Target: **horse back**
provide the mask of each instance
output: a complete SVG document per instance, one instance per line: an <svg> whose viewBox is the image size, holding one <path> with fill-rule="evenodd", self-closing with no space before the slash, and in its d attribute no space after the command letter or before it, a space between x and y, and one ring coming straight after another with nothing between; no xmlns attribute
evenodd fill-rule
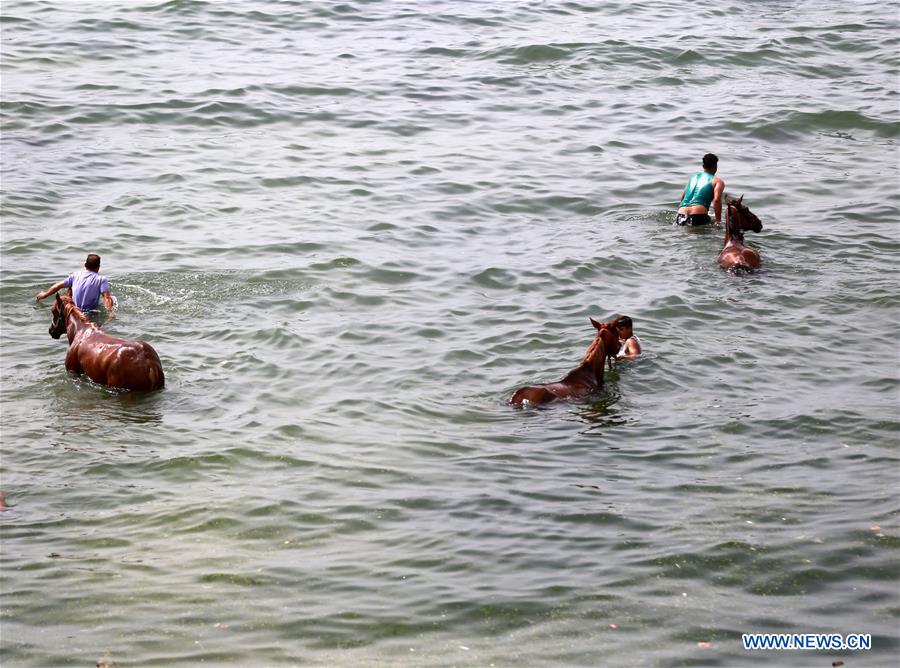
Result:
<svg viewBox="0 0 900 668"><path fill-rule="evenodd" d="M510 399L508 404L515 405L521 405L525 403L536 405L552 402L557 399L567 399L579 397L588 393L590 389L580 384L570 384L562 382L523 387L516 391Z"/></svg>
<svg viewBox="0 0 900 668"><path fill-rule="evenodd" d="M107 376L107 385L132 390L146 391L160 389L164 386L164 376L161 363L157 353L149 344L143 341L129 341L122 348L109 368Z"/></svg>
<svg viewBox="0 0 900 668"><path fill-rule="evenodd" d="M145 391L164 388L164 376L160 360L155 350L147 342L122 339L98 331L93 335L77 342L70 351L75 353L77 366L95 382L122 389ZM67 359L67 368L78 373L74 363L70 368Z"/></svg>
<svg viewBox="0 0 900 668"><path fill-rule="evenodd" d="M755 269L759 267L760 263L760 258L758 253L753 249L747 246L734 244L723 249L719 256L719 265L724 269L736 269L740 268Z"/></svg>
<svg viewBox="0 0 900 668"><path fill-rule="evenodd" d="M546 386L525 386L517 390L512 396L509 401L510 405L520 406L527 403L533 405L549 403L558 397L548 390Z"/></svg>

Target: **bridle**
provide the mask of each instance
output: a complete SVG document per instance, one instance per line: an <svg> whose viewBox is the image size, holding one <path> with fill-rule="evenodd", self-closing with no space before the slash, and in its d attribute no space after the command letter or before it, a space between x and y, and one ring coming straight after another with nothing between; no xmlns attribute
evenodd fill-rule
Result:
<svg viewBox="0 0 900 668"><path fill-rule="evenodd" d="M616 355L618 351L618 343L619 339L617 326L607 325L598 331L598 334L603 342L604 346L605 356L610 365L612 364L612 360ZM608 337L611 337L611 346L604 337L604 333L608 333Z"/></svg>
<svg viewBox="0 0 900 668"><path fill-rule="evenodd" d="M69 305L63 302L58 296L54 304L55 309L50 309L55 311L50 327L50 334L56 338L61 337L63 333L67 331L68 309Z"/></svg>

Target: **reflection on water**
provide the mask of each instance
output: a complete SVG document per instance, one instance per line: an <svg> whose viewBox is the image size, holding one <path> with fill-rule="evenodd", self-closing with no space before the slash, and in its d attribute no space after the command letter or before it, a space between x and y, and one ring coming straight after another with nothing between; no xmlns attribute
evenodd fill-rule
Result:
<svg viewBox="0 0 900 668"><path fill-rule="evenodd" d="M627 421L627 415L617 405L621 398L620 381L616 378L609 378L615 374L607 372L607 378L604 386L601 391L592 396L586 401L572 405L569 413L575 416L581 421L589 425L587 431L602 431L604 427L624 425Z"/></svg>
<svg viewBox="0 0 900 668"><path fill-rule="evenodd" d="M52 410L48 411L48 426L52 433L60 435L64 440L68 435L96 433L103 440L107 439L111 430L129 424L147 426L161 425L163 421L161 409L163 398L159 396L160 392L144 393L116 390L95 383L85 376L71 376L61 364L60 374L67 374L65 380L55 382L49 389L53 390Z"/></svg>

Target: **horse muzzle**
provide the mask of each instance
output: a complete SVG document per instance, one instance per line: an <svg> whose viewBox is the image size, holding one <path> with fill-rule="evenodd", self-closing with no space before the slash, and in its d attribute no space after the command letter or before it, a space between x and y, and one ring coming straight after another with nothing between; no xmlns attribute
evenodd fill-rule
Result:
<svg viewBox="0 0 900 668"><path fill-rule="evenodd" d="M54 339L59 339L61 336L62 332L57 329L55 329L51 326L48 331L49 331L50 336Z"/></svg>

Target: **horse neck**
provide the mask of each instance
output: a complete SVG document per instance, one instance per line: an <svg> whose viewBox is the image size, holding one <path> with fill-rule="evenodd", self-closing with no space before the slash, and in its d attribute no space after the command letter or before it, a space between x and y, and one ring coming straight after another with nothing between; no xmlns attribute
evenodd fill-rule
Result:
<svg viewBox="0 0 900 668"><path fill-rule="evenodd" d="M601 341L600 349L591 361L590 363L596 385L599 387L603 385L604 377L604 366L606 362L606 346Z"/></svg>
<svg viewBox="0 0 900 668"><path fill-rule="evenodd" d="M602 386L604 375L604 365L606 361L606 346L599 334L588 350L580 365L569 374L566 378L577 375L588 378L598 387Z"/></svg>
<svg viewBox="0 0 900 668"><path fill-rule="evenodd" d="M723 247L729 245L729 243L743 243L743 235L736 217L732 215L732 207L728 207L726 214L726 222L725 227Z"/></svg>
<svg viewBox="0 0 900 668"><path fill-rule="evenodd" d="M68 341L71 344L76 337L85 330L98 330L97 326L92 322L83 320L79 317L80 313L76 314L75 312L77 308L72 304L68 304L64 306L64 310L66 321L66 328Z"/></svg>

